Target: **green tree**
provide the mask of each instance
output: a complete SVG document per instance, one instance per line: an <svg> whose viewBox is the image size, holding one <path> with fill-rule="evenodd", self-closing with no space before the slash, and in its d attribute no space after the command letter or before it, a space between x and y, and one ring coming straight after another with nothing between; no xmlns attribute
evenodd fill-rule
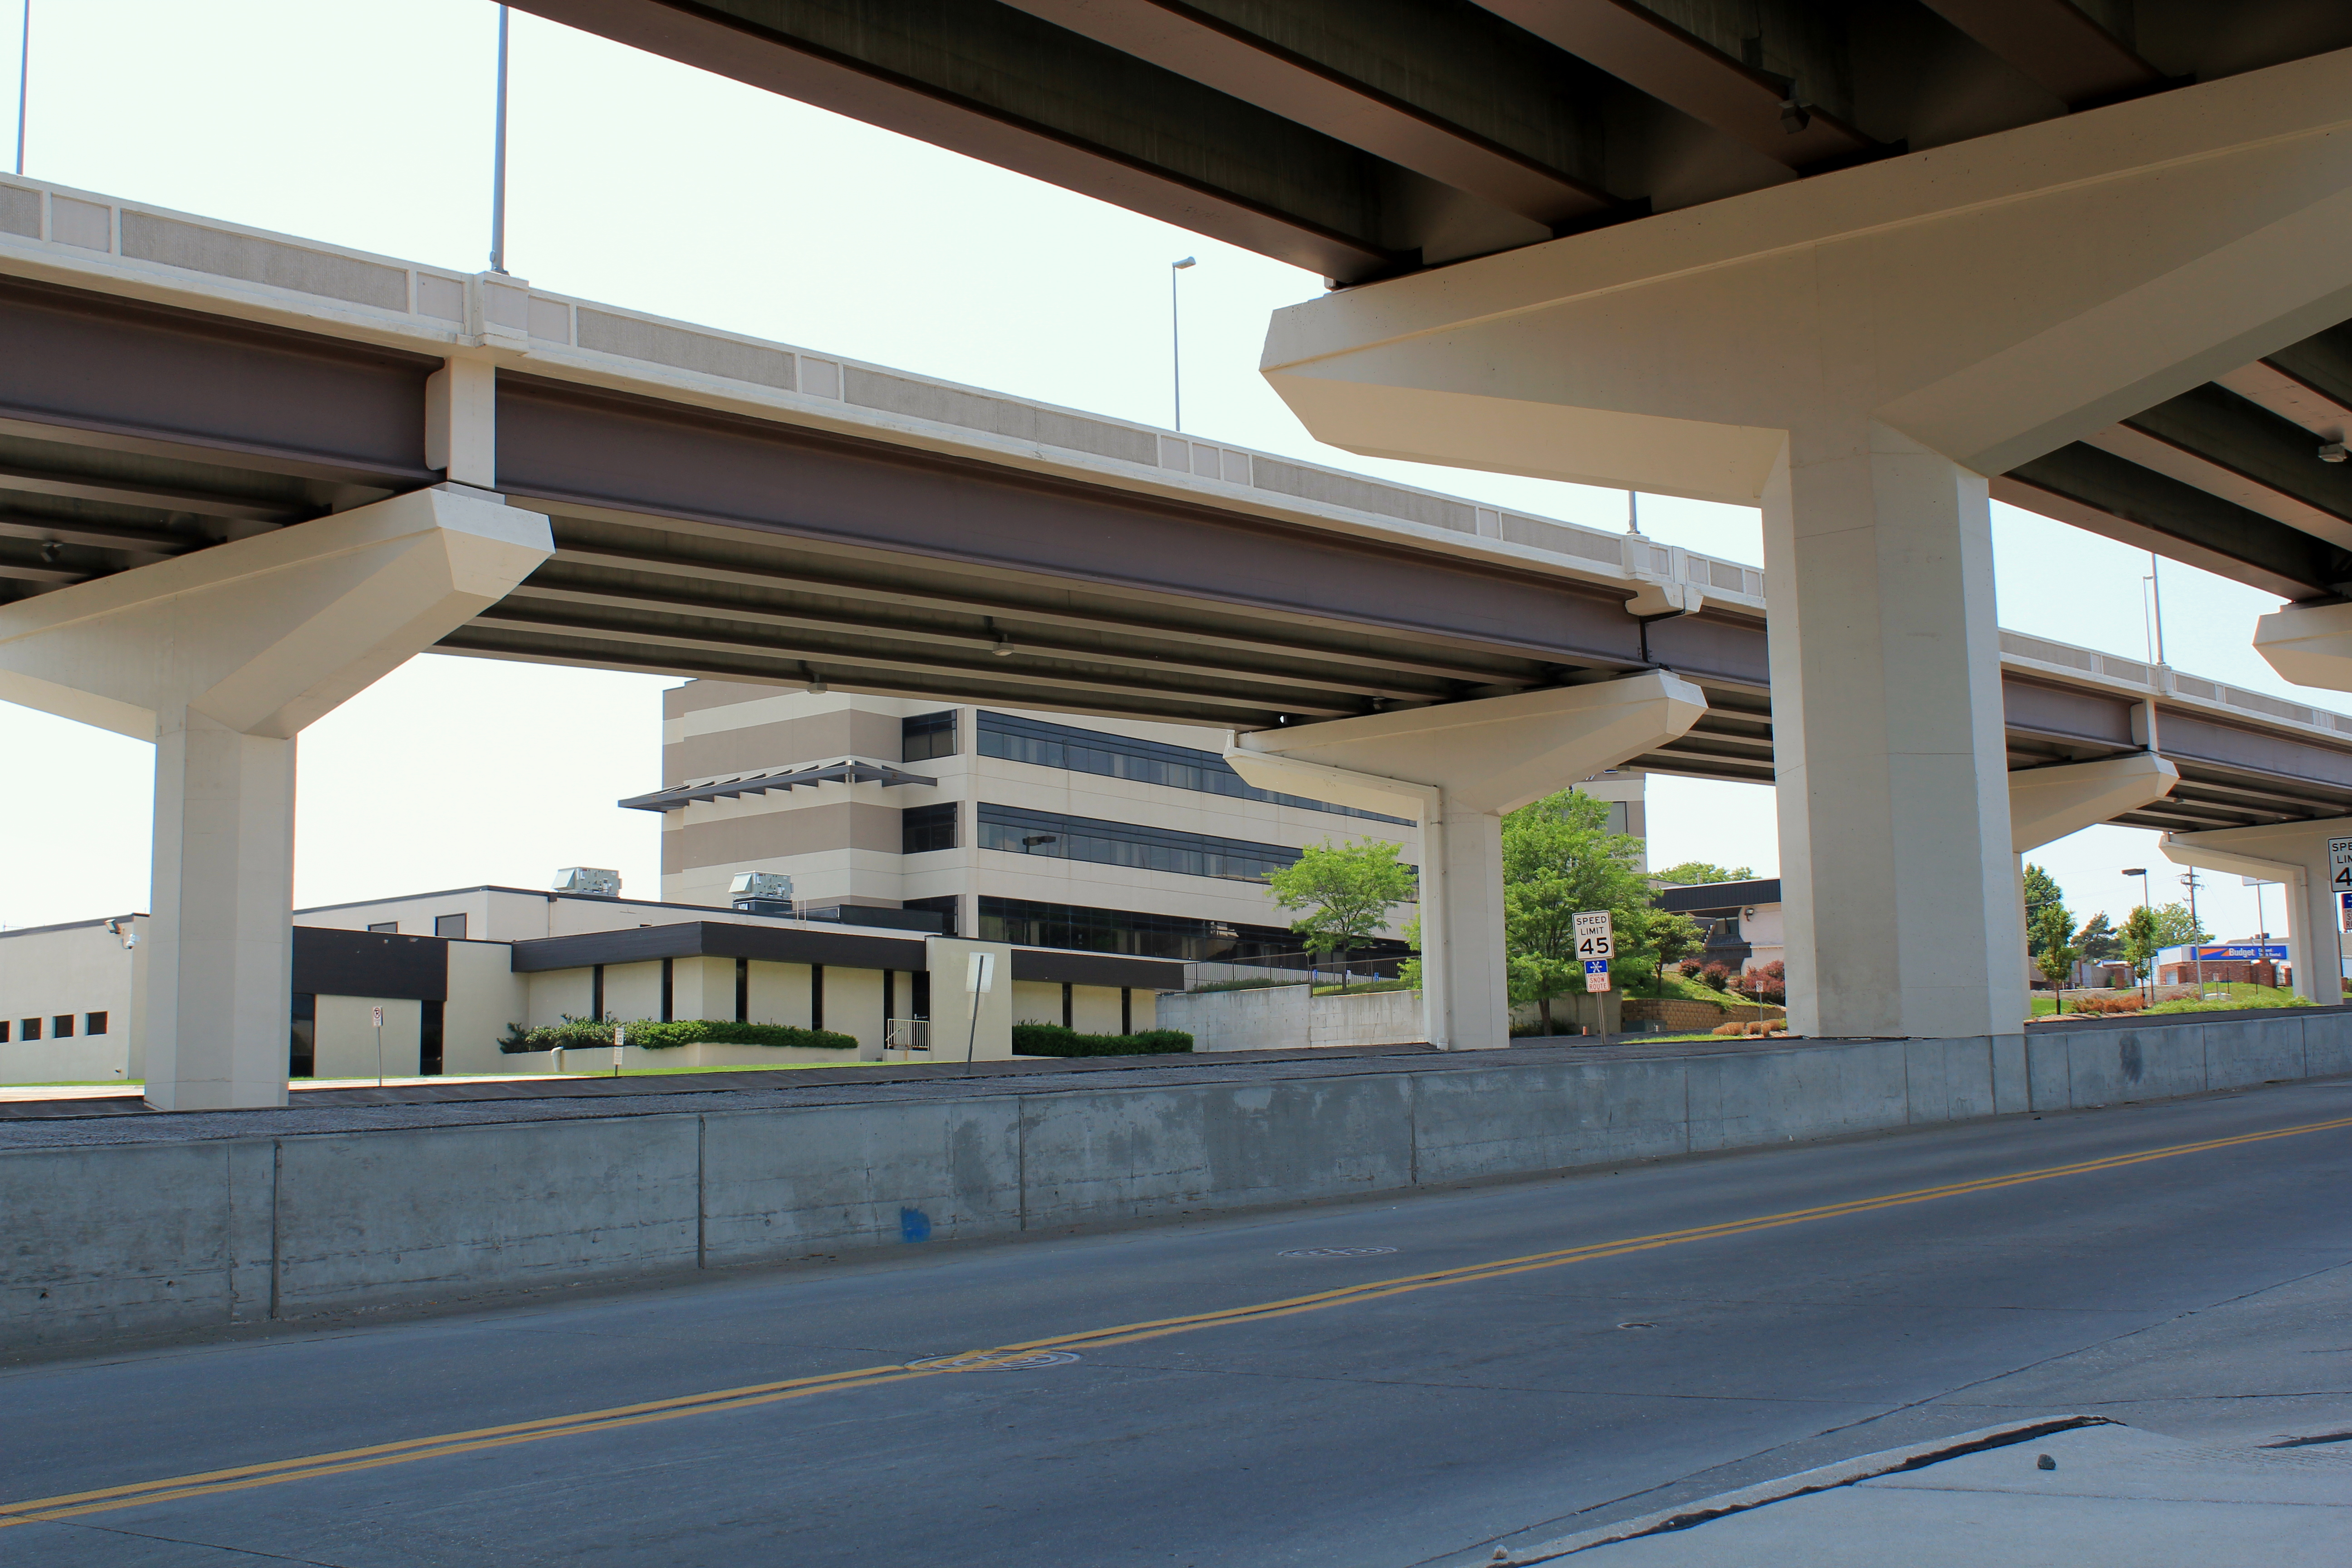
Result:
<svg viewBox="0 0 2352 1568"><path fill-rule="evenodd" d="M1386 927L1391 910L1416 896L1413 868L1397 861L1402 845L1380 840L1338 846L1329 842L1303 848L1299 860L1267 878L1276 905L1287 910L1305 911L1291 921L1291 929L1313 953L1342 955Z"/></svg>
<svg viewBox="0 0 2352 1568"><path fill-rule="evenodd" d="M2153 910L2143 905L2132 910L2122 926L2121 942L2123 955L2131 964L2137 977L2144 981L2152 973L2156 953L2168 943L2163 941L2158 920Z"/></svg>
<svg viewBox="0 0 2352 1568"><path fill-rule="evenodd" d="M2052 985L2059 1012L2063 1012L2063 989L2081 954L2070 913L2062 905L2049 904L2042 910L2033 925L2034 958Z"/></svg>
<svg viewBox="0 0 2352 1568"><path fill-rule="evenodd" d="M2063 907L2063 889L2043 868L2028 862L2022 872L2025 926L2028 935L2028 954L2034 951L2035 944L2032 934L2043 910L2053 905Z"/></svg>
<svg viewBox="0 0 2352 1568"><path fill-rule="evenodd" d="M2165 947L2213 941L2212 933L2192 916L2186 901L2178 901L2155 908L2154 914L2160 947Z"/></svg>
<svg viewBox="0 0 2352 1568"><path fill-rule="evenodd" d="M2101 911L2093 915L2082 927L2076 937L2076 942L2085 961L2096 963L2108 962L2122 955L2120 939L2105 911Z"/></svg>
<svg viewBox="0 0 2352 1568"><path fill-rule="evenodd" d="M1608 832L1608 804L1566 789L1506 816L1502 830L1507 950L1512 1000L1538 1002L1547 1035L1551 1032L1550 998L1583 988L1581 962L1573 948L1573 919L1578 912L1606 910L1612 912L1618 962L1629 969L1652 963L1653 889L1636 868L1643 848L1641 839Z"/></svg>
<svg viewBox="0 0 2352 1568"><path fill-rule="evenodd" d="M1672 885L1687 886L1754 879L1755 872L1748 867L1727 868L1703 861L1691 859L1650 874L1654 879Z"/></svg>
<svg viewBox="0 0 2352 1568"><path fill-rule="evenodd" d="M1663 995L1663 971L1667 965L1703 947L1706 933L1706 928L1694 917L1654 909L1649 915L1646 935L1649 952L1654 962L1654 975Z"/></svg>

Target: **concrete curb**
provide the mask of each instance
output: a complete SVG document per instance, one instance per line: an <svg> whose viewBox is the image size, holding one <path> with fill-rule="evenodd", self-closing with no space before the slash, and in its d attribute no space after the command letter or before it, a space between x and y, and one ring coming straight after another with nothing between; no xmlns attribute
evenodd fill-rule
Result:
<svg viewBox="0 0 2352 1568"><path fill-rule="evenodd" d="M2029 1441L2061 1431L2116 1423L2102 1416L2074 1415L2016 1421L1841 1461L1515 1552L1500 1552L1492 1560L1500 1567L1546 1563L1596 1547L1685 1529L1766 1505L1931 1465L1958 1457Z"/></svg>

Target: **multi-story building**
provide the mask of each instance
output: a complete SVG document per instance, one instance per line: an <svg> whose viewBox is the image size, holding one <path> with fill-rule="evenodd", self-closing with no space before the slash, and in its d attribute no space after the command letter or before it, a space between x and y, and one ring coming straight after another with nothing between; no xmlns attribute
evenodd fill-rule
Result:
<svg viewBox="0 0 2352 1568"><path fill-rule="evenodd" d="M1264 882L1311 844L1393 841L1407 863L1418 863L1421 834L1413 822L1251 788L1221 757L1224 732L1177 725L701 680L665 692L664 790L623 804L664 813L663 897L680 903L726 904L733 879L746 871L788 875L800 910L899 910L937 914L947 932L1021 944L1199 961L1244 961L1297 952L1299 944ZM1641 775L1610 773L1584 787L1611 801L1613 827L1643 834ZM1376 951L1402 952L1406 905Z"/></svg>

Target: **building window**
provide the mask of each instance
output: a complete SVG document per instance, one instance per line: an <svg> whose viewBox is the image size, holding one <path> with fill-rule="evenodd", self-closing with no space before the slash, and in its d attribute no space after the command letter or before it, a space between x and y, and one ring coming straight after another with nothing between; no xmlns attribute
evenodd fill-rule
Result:
<svg viewBox="0 0 2352 1568"><path fill-rule="evenodd" d="M109 1013L101 1010L86 1013L84 1023L84 1033L89 1036L105 1036L109 1031Z"/></svg>
<svg viewBox="0 0 2352 1568"><path fill-rule="evenodd" d="M53 1038L69 1038L75 1034L73 1015L68 1014L54 1016L51 1021Z"/></svg>
<svg viewBox="0 0 2352 1568"><path fill-rule="evenodd" d="M445 1005L444 1001L426 999L420 1002L420 1076L437 1076L444 1073L445 1033Z"/></svg>
<svg viewBox="0 0 2352 1568"><path fill-rule="evenodd" d="M749 989L750 974L748 959L740 957L735 960L733 1020L740 1023L749 1022Z"/></svg>
<svg viewBox="0 0 2352 1568"><path fill-rule="evenodd" d="M467 916L462 913L437 916L435 920L434 931L435 937L452 940L466 940L467 933Z"/></svg>
<svg viewBox="0 0 2352 1568"><path fill-rule="evenodd" d="M601 964L592 966L591 994L591 1018L601 1023L604 1018L604 966Z"/></svg>
<svg viewBox="0 0 2352 1568"><path fill-rule="evenodd" d="M937 897L903 900L903 909L936 913L943 918L942 935L951 938L958 936L960 898L954 894Z"/></svg>
<svg viewBox="0 0 2352 1568"><path fill-rule="evenodd" d="M978 940L1022 945L1181 960L1248 963L1268 957L1300 953L1300 939L1288 930L1165 915L1030 901L982 895L978 900ZM1387 960L1412 954L1407 944L1388 938L1366 942L1354 950L1359 956Z"/></svg>
<svg viewBox="0 0 2352 1568"><path fill-rule="evenodd" d="M1217 752L1150 742L984 710L977 714L978 754L1050 767L1412 826L1410 820L1251 787Z"/></svg>
<svg viewBox="0 0 2352 1568"><path fill-rule="evenodd" d="M661 959L660 982L660 1022L673 1022L674 996L674 958Z"/></svg>
<svg viewBox="0 0 2352 1568"><path fill-rule="evenodd" d="M957 847L957 803L950 803L908 808L902 811L902 853L911 855Z"/></svg>
<svg viewBox="0 0 2352 1568"><path fill-rule="evenodd" d="M821 964L811 965L811 1028L820 1030L824 1027L824 966Z"/></svg>
<svg viewBox="0 0 2352 1568"><path fill-rule="evenodd" d="M909 763L958 754L957 710L949 710L902 719L902 761Z"/></svg>
<svg viewBox="0 0 2352 1568"><path fill-rule="evenodd" d="M366 929L371 932L397 934L399 928L398 921L370 923Z"/></svg>
<svg viewBox="0 0 2352 1568"><path fill-rule="evenodd" d="M1262 881L1274 872L1294 864L1302 854L1297 848L983 804L978 806L980 848L1221 879Z"/></svg>
<svg viewBox="0 0 2352 1568"><path fill-rule="evenodd" d="M0 1020L0 1044L5 1044L10 1042L13 1029L13 1022L6 1020Z"/></svg>
<svg viewBox="0 0 2352 1568"><path fill-rule="evenodd" d="M42 1021L37 1017L27 1017L21 1020L21 1037L26 1043L35 1042L41 1038Z"/></svg>
<svg viewBox="0 0 2352 1568"><path fill-rule="evenodd" d="M294 993L291 998L289 1076L292 1078L308 1078L315 1076L316 994Z"/></svg>

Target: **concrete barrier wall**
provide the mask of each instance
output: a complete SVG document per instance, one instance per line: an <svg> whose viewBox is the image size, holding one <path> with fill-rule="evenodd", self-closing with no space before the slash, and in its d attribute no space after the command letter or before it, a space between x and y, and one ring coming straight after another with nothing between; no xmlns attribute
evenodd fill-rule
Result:
<svg viewBox="0 0 2352 1568"><path fill-rule="evenodd" d="M1300 1047L1309 1043L1311 987L1303 984L1162 995L1158 1000L1157 1025L1192 1035L1196 1052Z"/></svg>
<svg viewBox="0 0 2352 1568"><path fill-rule="evenodd" d="M1523 1060L1482 1052L1423 1070L1155 1086L1108 1081L1055 1092L163 1143L0 1152L0 1349L478 1297L542 1286L766 1262L922 1240L1002 1237L1816 1138L2017 1111L2116 1104L2300 1078L2352 1075L2352 1016L2333 1011L1983 1039L1834 1042L1694 1057Z"/></svg>

